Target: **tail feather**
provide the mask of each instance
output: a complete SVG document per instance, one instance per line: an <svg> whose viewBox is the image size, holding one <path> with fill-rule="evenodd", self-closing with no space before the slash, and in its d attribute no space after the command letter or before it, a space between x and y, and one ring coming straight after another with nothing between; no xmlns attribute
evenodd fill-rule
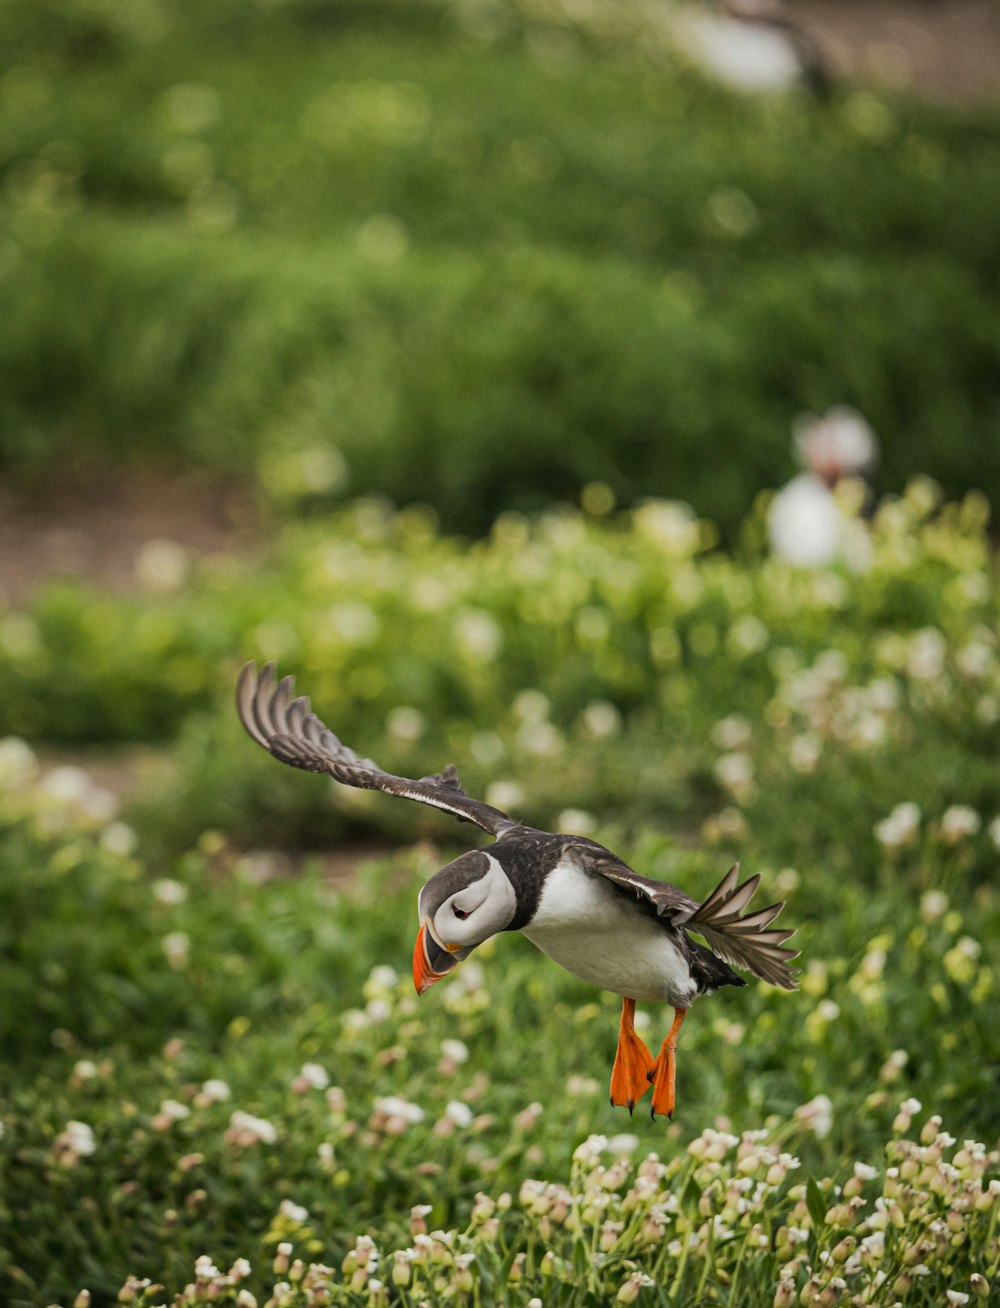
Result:
<svg viewBox="0 0 1000 1308"><path fill-rule="evenodd" d="M790 990L797 988L796 971L788 965L788 960L797 957L799 951L783 947L783 943L794 933L794 929L766 929L784 907L783 902L740 916L760 882L759 874L738 885L738 863L726 875L709 897L682 922L686 928L702 936L717 955L731 965L748 971L771 984Z"/></svg>

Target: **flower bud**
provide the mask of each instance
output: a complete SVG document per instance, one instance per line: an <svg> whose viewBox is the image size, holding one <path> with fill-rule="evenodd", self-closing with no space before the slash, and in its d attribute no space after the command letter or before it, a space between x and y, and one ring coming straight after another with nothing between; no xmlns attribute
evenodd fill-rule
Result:
<svg viewBox="0 0 1000 1308"><path fill-rule="evenodd" d="M795 1287L793 1281L783 1276L778 1283L773 1302L773 1308L793 1308L795 1297Z"/></svg>
<svg viewBox="0 0 1000 1308"><path fill-rule="evenodd" d="M985 1300L988 1299L990 1292L990 1285L987 1279L979 1273L973 1273L970 1279L970 1288L974 1297Z"/></svg>
<svg viewBox="0 0 1000 1308"><path fill-rule="evenodd" d="M508 1275L508 1284L515 1284L521 1281L523 1277L526 1258L526 1253L522 1252L516 1255L511 1265Z"/></svg>

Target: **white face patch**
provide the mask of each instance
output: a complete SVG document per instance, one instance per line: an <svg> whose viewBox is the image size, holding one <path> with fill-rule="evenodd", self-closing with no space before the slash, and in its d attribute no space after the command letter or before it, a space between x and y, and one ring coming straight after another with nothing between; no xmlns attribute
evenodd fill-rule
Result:
<svg viewBox="0 0 1000 1308"><path fill-rule="evenodd" d="M485 851L480 851L481 856L486 858L488 866L485 876L478 876L468 884L457 889L439 908L433 918L432 927L435 935L444 947L455 945L462 949L471 949L510 925L517 911L517 900L513 886L497 859Z"/></svg>

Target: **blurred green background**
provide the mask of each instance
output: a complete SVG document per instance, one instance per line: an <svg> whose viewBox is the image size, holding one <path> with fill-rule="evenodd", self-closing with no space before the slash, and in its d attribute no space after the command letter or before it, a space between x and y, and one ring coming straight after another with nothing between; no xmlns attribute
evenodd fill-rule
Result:
<svg viewBox="0 0 1000 1308"><path fill-rule="evenodd" d="M196 1256L249 1257L262 1299L278 1241L340 1269L360 1232L399 1252L413 1237L411 1205L430 1203L429 1223L464 1231L480 1190L506 1199L499 1236L467 1235L480 1302L604 1305L645 1268L642 1304L771 1308L779 1268L804 1286L841 1270L865 1302L895 1303L918 1249L927 1306L1000 1270L994 1142L1000 1132L1000 1051L993 1012L998 960L1000 604L991 508L1000 498L1000 100L930 95L843 76L754 96L723 86L679 52L675 8L540 0L5 0L0 13L0 1045L0 1302L112 1304L129 1273L183 1288ZM595 834L641 870L704 897L736 857L787 905L804 974L794 995L757 985L708 1001L684 1027L675 1124L607 1107L618 1003L549 964L519 938L503 938L418 1004L406 978L417 887L470 839L439 813L283 769L242 734L231 701L240 664L274 658L350 745L406 776L456 762L469 789L541 826ZM852 404L880 436L864 567L795 568L767 551L768 494L795 470L790 437L798 415ZM656 1191L664 1230L646 1245L624 1223L598 1258L599 1220L562 1235L517 1197L523 1181L569 1179L574 1144L591 1131L616 1134L625 1152L661 1151L684 1194ZM735 1174L687 1162L686 1145L709 1125L737 1133L765 1127L797 1165L757 1199L800 1243L762 1234L744 1209L714 1238ZM930 1157L883 1252L849 1268L830 1259L843 1234L823 1213L839 1185L864 1186L869 1239L898 1194L896 1105L911 1096ZM958 1140L979 1233L964 1245L945 1160ZM350 1267L336 1302L385 1303ZM436 1282L421 1290L438 1308L466 1293ZM517 1252L527 1254L523 1282L505 1281Z"/></svg>
<svg viewBox="0 0 1000 1308"><path fill-rule="evenodd" d="M704 78L679 55L654 12L628 3L575 6L512 0L127 0L7 0L0 14L0 167L4 237L0 252L0 468L15 486L43 487L75 465L147 461L235 476L286 507L371 492L431 504L445 528L482 534L502 508L533 509L600 479L625 503L647 494L686 499L732 538L756 491L778 484L792 468L789 428L797 413L847 402L865 413L884 443L878 486L899 491L914 471L934 476L949 493L1000 487L1000 111L995 103L948 107L835 81L831 94L743 95Z"/></svg>

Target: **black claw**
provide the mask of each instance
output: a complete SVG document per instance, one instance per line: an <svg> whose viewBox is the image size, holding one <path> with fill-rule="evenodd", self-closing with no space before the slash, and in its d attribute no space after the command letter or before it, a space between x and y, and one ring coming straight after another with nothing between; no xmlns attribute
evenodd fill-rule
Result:
<svg viewBox="0 0 1000 1308"><path fill-rule="evenodd" d="M629 1099L627 1103L628 1110L631 1118L632 1114L633 1116L633 1111L635 1103L634 1099Z"/></svg>
<svg viewBox="0 0 1000 1308"><path fill-rule="evenodd" d="M613 1107L616 1106L614 1100L613 1095L610 1095L609 1098L610 1105Z"/></svg>
<svg viewBox="0 0 1000 1308"><path fill-rule="evenodd" d="M654 1069L650 1068L646 1074L647 1081L651 1083L654 1081L655 1077Z"/></svg>

